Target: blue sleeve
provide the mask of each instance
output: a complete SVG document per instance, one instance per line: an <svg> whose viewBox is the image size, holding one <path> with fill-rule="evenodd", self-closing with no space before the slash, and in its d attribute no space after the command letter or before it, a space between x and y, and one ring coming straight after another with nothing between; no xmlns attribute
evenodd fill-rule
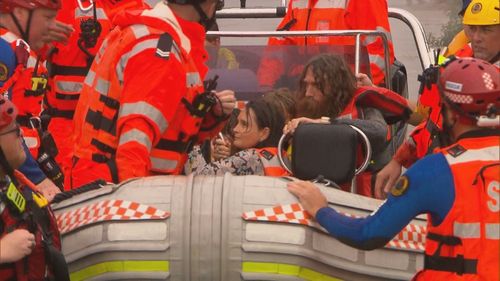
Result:
<svg viewBox="0 0 500 281"><path fill-rule="evenodd" d="M370 250L384 246L416 216L423 213L430 213L433 225L440 224L451 208L455 198L455 194L452 174L445 158L442 154L435 154L427 157L414 164L405 174L408 180L408 187L405 193L397 197L390 195L386 201L380 206L378 210L365 218L353 218L345 216L328 207L322 208L317 212L316 219L332 236L353 247L365 250Z"/></svg>
<svg viewBox="0 0 500 281"><path fill-rule="evenodd" d="M45 179L46 179L46 175L43 172L38 165L38 164L32 156L29 150L24 142L23 141L23 145L26 155L26 159L19 169L20 172L24 174L27 178L35 184L38 184Z"/></svg>
<svg viewBox="0 0 500 281"><path fill-rule="evenodd" d="M16 66L16 58L14 53L11 47L8 42L2 39L0 39L0 87L2 87L7 80L11 77Z"/></svg>

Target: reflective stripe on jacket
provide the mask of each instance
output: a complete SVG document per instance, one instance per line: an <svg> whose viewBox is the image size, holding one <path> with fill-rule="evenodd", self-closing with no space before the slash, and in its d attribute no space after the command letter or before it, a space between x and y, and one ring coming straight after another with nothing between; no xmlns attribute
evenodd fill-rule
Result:
<svg viewBox="0 0 500 281"><path fill-rule="evenodd" d="M497 135L479 138L459 140L456 144L442 150L450 167L454 182L455 190L455 201L452 208L442 222L436 226L432 225L429 218L425 255L424 269L415 280L496 280L500 274L499 270L500 236L500 184L499 180L500 170L500 158L499 154L500 140Z"/></svg>
<svg viewBox="0 0 500 281"><path fill-rule="evenodd" d="M394 54L389 25L387 2L383 0L362 1L358 0L290 0L287 13L276 30L298 31L313 30L375 30L384 33L388 39L390 63L394 63ZM364 36L361 41L367 48L370 64L371 75L374 83L378 85L383 84L385 64L382 40L376 36ZM307 38L301 37L277 38L270 38L269 45L319 45L323 44L336 45L354 45L354 37L343 37L339 36L323 37L316 36ZM283 72L282 63L271 54L268 62L263 61L263 69L259 70L259 82L264 86L272 86ZM286 67L290 70L295 67Z"/></svg>
<svg viewBox="0 0 500 281"><path fill-rule="evenodd" d="M83 87L83 81L89 70L94 56L99 49L104 39L113 27L112 20L115 14L126 9L137 9L146 7L142 0L135 0L131 1L122 1L115 4L112 4L107 1L93 1L96 6L96 19L101 27L101 31L93 47L87 47L79 41L81 37L82 32L81 28L83 23L94 20L94 9L90 9L86 11L81 10L77 1L63 1L62 9L58 12L57 19L62 22L73 26L74 30L66 44L60 43L55 43L55 48L53 53L50 58L51 89L47 94L47 105L54 111L49 113L51 116L65 118L71 120L78 101L79 95ZM82 49L83 47L91 56L85 53Z"/></svg>
<svg viewBox="0 0 500 281"><path fill-rule="evenodd" d="M114 163L118 173L117 177L107 181L121 181L134 176L145 176L157 173L166 174L179 174L187 158L187 152L195 141L214 135L215 127L199 133L203 125L215 121L195 115L188 109L187 104L191 104L204 90L202 82L206 69L202 68L203 60L195 61L195 55L201 56L200 44L204 39L201 25L183 21L175 16L167 5L160 3L151 10L126 12L120 19L121 23L109 34L97 55L85 81L75 115L75 143L74 155L78 158L93 161L97 163ZM146 59L160 68L163 74L159 76L154 69L137 69L130 67L131 63L136 66L140 66L138 58ZM196 25L198 41L183 33L185 25ZM134 166L147 171L146 174L135 171ZM152 84L155 88L140 92L142 88L148 88ZM147 76L143 71L151 71Z"/></svg>
<svg viewBox="0 0 500 281"><path fill-rule="evenodd" d="M261 161L264 167L264 174L267 176L273 176L277 177L290 175L282 166L278 158L278 152L276 147L267 147L263 148L256 149L256 150ZM283 153L284 155L287 153Z"/></svg>
<svg viewBox="0 0 500 281"><path fill-rule="evenodd" d="M15 104L19 111L18 118L18 122L23 131L23 134L28 138L27 143L31 153L36 160L40 143L37 131L32 128L29 122L29 117L36 117L40 115L42 108L42 101L47 89L47 70L42 62L37 61L37 56L33 50L26 43L13 33L1 27L0 28L0 40L4 40L9 43L16 56L17 65L22 64L22 69L19 76L10 78L17 80L13 82L11 89L11 101ZM27 52L21 55L22 52ZM25 61L20 61L21 58ZM24 51L22 48L24 44ZM36 69L36 74L34 73Z"/></svg>

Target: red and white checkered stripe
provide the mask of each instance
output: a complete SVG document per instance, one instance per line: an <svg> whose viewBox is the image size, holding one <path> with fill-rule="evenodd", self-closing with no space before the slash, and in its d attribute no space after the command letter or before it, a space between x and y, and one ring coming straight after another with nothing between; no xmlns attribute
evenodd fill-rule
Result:
<svg viewBox="0 0 500 281"><path fill-rule="evenodd" d="M485 87L489 90L493 90L494 86L493 80L490 74L486 72L484 72L482 76L483 80L485 84Z"/></svg>
<svg viewBox="0 0 500 281"><path fill-rule="evenodd" d="M324 231L312 218L312 216L298 203L294 203L289 205L283 205L270 208L256 210L243 213L242 218L248 221L268 221L289 223L296 224L300 224L317 228ZM410 250L423 251L425 250L425 245L426 227L417 225L409 224L386 245L387 248L393 248ZM347 216L357 218L362 217L346 213L341 213Z"/></svg>
<svg viewBox="0 0 500 281"><path fill-rule="evenodd" d="M64 234L81 227L102 221L123 220L141 220L150 219L152 220L165 219L169 217L171 213L156 209L153 207L135 202L120 200L104 200L84 207L57 215L56 218L61 234Z"/></svg>
<svg viewBox="0 0 500 281"><path fill-rule="evenodd" d="M303 208L299 203L294 203L294 204L278 206L271 208L262 209L243 213L242 217L244 220L259 221L264 221L283 222L295 224L300 224L310 226L316 226L315 222L311 220L312 218L310 214L306 211Z"/></svg>
<svg viewBox="0 0 500 281"><path fill-rule="evenodd" d="M453 102L455 103L464 104L470 104L474 102L473 97L469 95L457 94L451 92L445 91L446 96Z"/></svg>

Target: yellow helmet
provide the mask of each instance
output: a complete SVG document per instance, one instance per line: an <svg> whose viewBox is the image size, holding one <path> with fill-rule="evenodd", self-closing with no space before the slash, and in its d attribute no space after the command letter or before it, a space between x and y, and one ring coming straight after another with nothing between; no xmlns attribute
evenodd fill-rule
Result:
<svg viewBox="0 0 500 281"><path fill-rule="evenodd" d="M473 0L468 6L464 14L463 20L463 24L468 25L495 25L500 24L500 7L499 0Z"/></svg>

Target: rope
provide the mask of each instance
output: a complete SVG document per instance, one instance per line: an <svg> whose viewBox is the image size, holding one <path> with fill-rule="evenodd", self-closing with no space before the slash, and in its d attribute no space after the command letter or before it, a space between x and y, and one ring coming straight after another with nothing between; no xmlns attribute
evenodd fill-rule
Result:
<svg viewBox="0 0 500 281"><path fill-rule="evenodd" d="M82 194L86 192L98 189L102 187L102 185L106 185L106 181L100 179L84 185L78 188L63 192L57 194L52 201L51 204L59 203L76 195Z"/></svg>

